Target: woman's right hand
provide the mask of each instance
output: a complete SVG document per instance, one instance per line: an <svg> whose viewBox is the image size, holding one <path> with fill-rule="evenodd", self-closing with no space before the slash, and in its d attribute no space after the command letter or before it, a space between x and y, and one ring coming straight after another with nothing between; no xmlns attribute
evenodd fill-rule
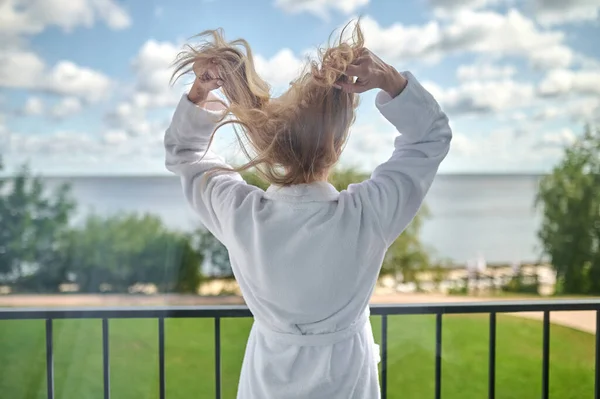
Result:
<svg viewBox="0 0 600 399"><path fill-rule="evenodd" d="M193 71L196 76L196 78L188 95L189 100L194 103L198 104L207 100L209 93L213 90L217 89L223 85L223 81L219 76L218 64L213 61L196 61L193 66Z"/></svg>
<svg viewBox="0 0 600 399"><path fill-rule="evenodd" d="M394 68L383 61L368 49L363 48L362 54L347 67L345 74L348 78L357 77L356 81L352 82L345 82L341 81L337 83L337 87L342 90L349 93L362 93L372 89L378 88L384 90L393 98L400 94L406 86L407 80Z"/></svg>

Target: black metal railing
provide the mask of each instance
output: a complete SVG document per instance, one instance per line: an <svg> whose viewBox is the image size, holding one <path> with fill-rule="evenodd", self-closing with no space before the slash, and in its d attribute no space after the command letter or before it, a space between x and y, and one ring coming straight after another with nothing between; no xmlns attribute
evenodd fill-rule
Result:
<svg viewBox="0 0 600 399"><path fill-rule="evenodd" d="M387 359L388 315L436 315L435 342L435 399L441 399L442 377L442 328L443 314L489 314L489 381L488 398L495 399L496 333L496 317L498 313L543 312L542 379L542 399L549 398L550 312L573 311L594 311L596 318L595 355L595 399L600 399L600 300L565 300L563 301L517 301L421 304L383 305L371 305L371 316L381 316L381 396L385 399L387 395ZM159 398L164 399L166 394L165 353L165 338L164 319L169 318L214 318L215 335L215 380L216 398L221 399L221 363L220 322L222 318L253 317L248 308L244 306L191 306L187 307L130 307L108 308L52 308L44 309L22 308L0 308L0 320L29 319L45 320L47 397L54 399L54 386L53 319L102 319L104 398L110 399L109 319L147 318L158 319L159 379Z"/></svg>

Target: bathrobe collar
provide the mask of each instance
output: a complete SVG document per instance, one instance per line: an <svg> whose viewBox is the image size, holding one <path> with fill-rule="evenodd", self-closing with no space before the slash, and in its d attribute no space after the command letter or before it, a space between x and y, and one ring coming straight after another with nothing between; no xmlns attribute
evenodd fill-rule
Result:
<svg viewBox="0 0 600 399"><path fill-rule="evenodd" d="M272 185L266 190L265 197L274 200L281 200L291 202L308 202L331 201L337 200L339 193L333 185L328 182L319 181L306 184L300 184L283 187L285 186Z"/></svg>

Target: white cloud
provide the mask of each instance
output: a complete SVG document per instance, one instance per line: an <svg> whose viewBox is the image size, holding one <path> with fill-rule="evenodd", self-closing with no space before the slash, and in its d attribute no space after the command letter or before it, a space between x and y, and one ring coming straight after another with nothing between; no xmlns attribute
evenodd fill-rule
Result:
<svg viewBox="0 0 600 399"><path fill-rule="evenodd" d="M108 77L101 73L88 68L79 66L70 61L60 61L51 69L47 75L39 77L40 84L45 85L47 90L58 94L76 96L93 102L105 97L111 87L111 81Z"/></svg>
<svg viewBox="0 0 600 399"><path fill-rule="evenodd" d="M40 115L43 113L44 109L44 105L42 100L38 97L29 97L26 102L23 109L23 114L27 116Z"/></svg>
<svg viewBox="0 0 600 399"><path fill-rule="evenodd" d="M572 50L568 47L563 45L554 45L547 48L538 50L533 52L529 55L530 61L532 66L538 69L549 69L562 66L566 67L572 64L576 57Z"/></svg>
<svg viewBox="0 0 600 399"><path fill-rule="evenodd" d="M5 124L5 115L1 113L0 114L0 148L8 148L10 136L7 128ZM0 159L0 164L2 164L2 159Z"/></svg>
<svg viewBox="0 0 600 399"><path fill-rule="evenodd" d="M91 27L97 20L101 20L112 29L122 29L130 26L131 20L127 12L116 2L112 0L5 0L0 3L0 35L9 37L36 34L41 32L49 26L54 26L60 28L65 32L69 32L78 27Z"/></svg>
<svg viewBox="0 0 600 399"><path fill-rule="evenodd" d="M327 19L329 16L329 10L334 10L348 15L368 4L370 0L288 0L275 0L274 5L292 14L304 12L311 13L321 18Z"/></svg>
<svg viewBox="0 0 600 399"><path fill-rule="evenodd" d="M169 42L158 42L154 40L149 40L144 43L135 57L132 63L133 68L136 75L136 85L138 90L154 93L162 93L168 89L168 85L171 74L170 67L174 60L180 49L175 45Z"/></svg>
<svg viewBox="0 0 600 399"><path fill-rule="evenodd" d="M48 132L44 134L32 134L20 132L13 132L7 137L6 142L7 153L10 157L11 164L18 165L30 158L43 165L44 162L53 161L43 171L47 169L56 169L79 173L90 172L86 167L92 162L102 163L106 166L116 161L129 162L144 158L151 158L155 163L162 150L162 141L154 138L162 137L163 131L151 137L132 138L126 132L118 130L109 130L100 135L95 135L77 131L66 131Z"/></svg>
<svg viewBox="0 0 600 399"><path fill-rule="evenodd" d="M0 87L19 88L25 88L34 91L46 91L62 95L72 95L90 101L96 101L106 96L111 86L111 80L103 74L89 68L79 66L69 61L60 61L53 68L48 70L45 64L35 53L24 50L8 50L0 54Z"/></svg>
<svg viewBox="0 0 600 399"><path fill-rule="evenodd" d="M168 84L172 74L171 66L180 49L177 46L168 42L158 42L153 40L149 40L142 46L132 62L132 67L135 74L135 82L134 91L130 96L128 101L131 107L135 107L144 110L149 108L168 107L176 105L180 96L177 90L173 88Z"/></svg>
<svg viewBox="0 0 600 399"><path fill-rule="evenodd" d="M129 102L122 102L117 105L117 107L106 115L106 122L112 127L123 130L133 136L147 135L152 131L150 122L147 119L146 109L138 106L136 106Z"/></svg>
<svg viewBox="0 0 600 399"><path fill-rule="evenodd" d="M520 56L529 60L533 66L542 68L553 67L564 67L572 64L574 56L572 50L564 44L565 36L564 32L553 30L540 30L535 23L513 8L505 14L488 11L461 10L448 20L440 21L435 20L422 25L412 25L408 26L398 23L385 27L380 26L378 22L370 17L365 17L362 22L366 37L366 45L388 62L405 62L411 59L435 61L446 55L465 53L485 54L497 57L506 56Z"/></svg>
<svg viewBox="0 0 600 399"><path fill-rule="evenodd" d="M500 81L469 81L458 87L447 89L438 95L437 99L448 113L453 114L483 113L494 112L528 105L534 97L534 89L532 84L505 79Z"/></svg>
<svg viewBox="0 0 600 399"><path fill-rule="evenodd" d="M453 135L451 148L453 153L465 157L469 157L477 155L479 149L476 143L464 134L458 133L454 133Z"/></svg>
<svg viewBox="0 0 600 399"><path fill-rule="evenodd" d="M581 98L574 101L567 106L566 111L571 117L574 120L580 123L591 123L600 124L600 97L588 97L586 98Z"/></svg>
<svg viewBox="0 0 600 399"><path fill-rule="evenodd" d="M121 130L110 130L103 134L102 139L105 144L112 145L117 145L122 144L128 141L129 137L126 132L125 132Z"/></svg>
<svg viewBox="0 0 600 399"><path fill-rule="evenodd" d="M10 152L29 156L38 154L45 155L52 155L73 156L76 154L96 154L100 149L100 144L93 136L86 134L70 132L60 132L49 134L39 135L27 134L12 132L10 140Z"/></svg>
<svg viewBox="0 0 600 399"><path fill-rule="evenodd" d="M560 108L553 106L545 106L543 109L539 110L533 115L533 119L537 121L544 121L554 119L560 117L564 115L564 108Z"/></svg>
<svg viewBox="0 0 600 399"><path fill-rule="evenodd" d="M131 20L127 12L117 3L111 0L93 0L92 3L100 19L104 20L109 27L116 30L126 28L131 25Z"/></svg>
<svg viewBox="0 0 600 399"><path fill-rule="evenodd" d="M468 129L462 129L455 127L451 151L442 166L445 172L457 172L476 171L481 173L526 172L536 173L548 171L551 166L559 160L563 153L562 148L555 143L568 143L574 136L569 129L560 130L541 135L534 130L525 135L518 134L521 129L513 127L502 128L486 132L477 131L473 133Z"/></svg>
<svg viewBox="0 0 600 399"><path fill-rule="evenodd" d="M459 11L481 9L498 3L502 0L428 0L429 5L433 8L436 15L440 17L447 17Z"/></svg>
<svg viewBox="0 0 600 399"><path fill-rule="evenodd" d="M339 164L343 167L353 167L363 171L371 171L379 164L389 159L393 151L394 139L398 134L393 127L387 121L383 128L372 122L360 123L353 126L350 131L350 135L346 146L340 158Z"/></svg>
<svg viewBox="0 0 600 399"><path fill-rule="evenodd" d="M509 120L518 122L523 121L527 119L527 114L523 113L525 112L517 111L510 115Z"/></svg>
<svg viewBox="0 0 600 399"><path fill-rule="evenodd" d="M160 42L153 40L147 40L132 60L132 68L135 75L133 87L130 92L123 101L117 104L115 108L109 111L106 116L106 120L111 127L128 133L133 136L147 135L158 130L156 123L149 121L147 115L150 109L176 106L181 96L180 92L180 86L173 88L168 84L172 73L171 66L176 56L180 50L178 46L169 42Z"/></svg>
<svg viewBox="0 0 600 399"><path fill-rule="evenodd" d="M579 126L588 123L594 124L600 122L600 97L596 96L586 96L582 97L559 97L550 104L545 104L532 115L533 120L542 122L564 118L568 119Z"/></svg>
<svg viewBox="0 0 600 399"><path fill-rule="evenodd" d="M444 172L458 172L475 171L483 173L492 172L536 172L545 171L561 157L563 151L558 144L570 142L574 136L569 129L552 131L542 135L533 128L527 135L519 134L518 123L511 127L495 129L488 131L478 129L474 131L459 122L452 125L454 133L450 153L440 168ZM340 167L354 166L367 173L371 172L380 164L388 160L392 153L394 140L398 133L389 124L380 126L375 123L365 123L353 127L349 141L340 159Z"/></svg>
<svg viewBox="0 0 600 399"><path fill-rule="evenodd" d="M52 117L59 119L74 115L82 110L83 106L81 102L78 98L74 97L65 97L51 109L50 113Z"/></svg>
<svg viewBox="0 0 600 399"><path fill-rule="evenodd" d="M382 57L386 62L402 62L411 59L431 56L435 53L434 48L441 39L442 33L442 28L438 21L431 21L424 25L412 25L408 26L398 23L392 25L385 28L380 26L378 22L370 16L367 16L362 19L361 24L365 34L365 45L375 53Z"/></svg>
<svg viewBox="0 0 600 399"><path fill-rule="evenodd" d="M21 50L12 50L10 51L0 52L0 87L21 88L29 88L34 87L39 83L39 79L44 75L45 65L43 61L38 56L32 52Z"/></svg>
<svg viewBox="0 0 600 399"><path fill-rule="evenodd" d="M576 137L572 130L568 128L565 128L558 131L553 132L545 134L542 137L536 144L536 148L562 148L571 144L575 141Z"/></svg>
<svg viewBox="0 0 600 399"><path fill-rule="evenodd" d="M594 70L582 70L576 71L565 69L556 69L549 72L539 85L538 90L541 95L546 96L553 96L576 93L583 94L600 95L600 71Z"/></svg>
<svg viewBox="0 0 600 399"><path fill-rule="evenodd" d="M538 21L545 25L556 25L574 22L597 20L600 15L600 0L533 0L534 12Z"/></svg>
<svg viewBox="0 0 600 399"><path fill-rule="evenodd" d="M600 16L600 0L527 0L520 3L525 3L525 7L531 9L531 13L540 24L547 26L558 25L567 23L585 21L592 21L596 19ZM488 8L492 6L500 4L507 5L513 5L518 2L514 0L427 0L429 4L434 10L436 16L445 18L451 16L457 12L468 10L476 10Z"/></svg>
<svg viewBox="0 0 600 399"><path fill-rule="evenodd" d="M516 67L507 65L505 66L497 66L487 63L480 63L476 64L459 66L457 70L457 76L461 81L476 80L484 80L503 79L510 78L516 74Z"/></svg>
<svg viewBox="0 0 600 399"><path fill-rule="evenodd" d="M299 76L305 63L304 63L302 59L296 57L292 51L288 49L282 49L271 58L267 59L262 56L258 55L255 56L255 64L257 71L261 77L274 87L287 88L290 82Z"/></svg>

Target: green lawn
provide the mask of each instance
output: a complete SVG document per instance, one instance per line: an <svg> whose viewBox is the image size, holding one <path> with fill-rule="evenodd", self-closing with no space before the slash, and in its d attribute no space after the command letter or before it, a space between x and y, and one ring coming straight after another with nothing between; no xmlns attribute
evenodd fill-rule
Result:
<svg viewBox="0 0 600 399"><path fill-rule="evenodd" d="M389 318L388 398L433 399L434 385L434 318L430 316L394 316ZM214 341L213 320L173 319L166 321L166 365L168 398L214 398ZM443 331L443 399L479 399L487 397L488 318L480 315L444 316ZM116 399L158 399L157 320L111 320L110 325L110 344L112 397ZM101 322L97 320L63 320L55 322L55 382L57 399L75 399L102 398ZM539 321L503 316L498 318L497 377L497 399L527 399L541 397L541 347L542 327ZM0 321L0 398L13 399L46 398L44 342L44 321ZM551 331L550 397L558 399L584 399L593 397L594 336L553 324ZM222 339L223 398L234 398L245 344L251 323L250 319L226 319L221 322ZM377 341L380 335L380 318L374 316L372 320Z"/></svg>

